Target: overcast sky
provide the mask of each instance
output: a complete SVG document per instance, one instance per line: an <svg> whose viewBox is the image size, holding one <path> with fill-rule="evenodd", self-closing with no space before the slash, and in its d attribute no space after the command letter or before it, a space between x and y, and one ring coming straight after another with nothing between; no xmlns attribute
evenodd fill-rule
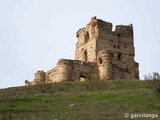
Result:
<svg viewBox="0 0 160 120"><path fill-rule="evenodd" d="M143 79L143 75L152 72L160 72L160 2L159 0L0 0L0 88L4 88L24 85L24 80L32 81L34 77L34 73L38 70L42 70L47 71L55 67L59 59L63 58L68 59L74 59L75 55L75 45L77 41L75 34L79 28L85 27L88 22L90 21L91 17L95 16L99 19L104 20L113 24L113 31L116 25L122 24L127 25L131 23L133 24L134 32L135 59L139 64L140 77Z"/></svg>

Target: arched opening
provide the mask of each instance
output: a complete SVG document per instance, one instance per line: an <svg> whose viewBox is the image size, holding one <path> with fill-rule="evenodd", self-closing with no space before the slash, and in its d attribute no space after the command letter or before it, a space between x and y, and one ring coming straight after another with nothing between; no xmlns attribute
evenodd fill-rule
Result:
<svg viewBox="0 0 160 120"><path fill-rule="evenodd" d="M87 57L87 51L85 51L84 54L84 61L86 62L88 58L87 59L88 55Z"/></svg>
<svg viewBox="0 0 160 120"><path fill-rule="evenodd" d="M86 77L84 75L80 75L80 81L85 81Z"/></svg>
<svg viewBox="0 0 160 120"><path fill-rule="evenodd" d="M103 60L102 62L102 58L99 58L99 64L102 64Z"/></svg>

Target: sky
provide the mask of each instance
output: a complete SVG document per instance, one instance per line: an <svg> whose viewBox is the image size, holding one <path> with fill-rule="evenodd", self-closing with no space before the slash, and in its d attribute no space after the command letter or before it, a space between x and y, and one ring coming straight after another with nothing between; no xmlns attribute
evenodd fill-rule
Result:
<svg viewBox="0 0 160 120"><path fill-rule="evenodd" d="M139 67L140 79L144 79L144 74L155 72L160 72L160 2L159 0L0 0L0 88L5 88L19 86L23 86L25 80L32 81L37 70L42 70L47 71L55 67L59 59L63 58L68 59L75 59L75 45L77 41L76 32L81 28L85 27L90 20L92 16L97 16L97 18L113 24L113 32L116 25L127 25L131 23L133 24L134 32L135 60L135 61L139 63Z"/></svg>

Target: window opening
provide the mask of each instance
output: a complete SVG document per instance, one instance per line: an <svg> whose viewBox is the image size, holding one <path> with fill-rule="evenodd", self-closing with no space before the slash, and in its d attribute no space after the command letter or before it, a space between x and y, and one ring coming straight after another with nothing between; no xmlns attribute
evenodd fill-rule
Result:
<svg viewBox="0 0 160 120"><path fill-rule="evenodd" d="M99 63L102 64L103 60L102 62L102 58L99 58Z"/></svg>
<svg viewBox="0 0 160 120"><path fill-rule="evenodd" d="M120 34L118 34L118 38L120 38Z"/></svg>
<svg viewBox="0 0 160 120"><path fill-rule="evenodd" d="M84 60L86 63L87 59L87 51L85 51L84 54Z"/></svg>
<svg viewBox="0 0 160 120"><path fill-rule="evenodd" d="M122 54L120 52L118 55L118 60L122 60L121 59Z"/></svg>
<svg viewBox="0 0 160 120"><path fill-rule="evenodd" d="M89 33L87 32L85 36L84 40L85 44L89 39Z"/></svg>
<svg viewBox="0 0 160 120"><path fill-rule="evenodd" d="M117 34L119 42L121 39L119 38L123 37L123 34Z"/></svg>

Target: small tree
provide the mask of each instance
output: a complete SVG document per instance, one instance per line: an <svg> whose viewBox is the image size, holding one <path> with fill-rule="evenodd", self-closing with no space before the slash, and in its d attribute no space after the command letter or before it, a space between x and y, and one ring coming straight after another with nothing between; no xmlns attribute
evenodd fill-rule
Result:
<svg viewBox="0 0 160 120"><path fill-rule="evenodd" d="M160 80L160 74L157 72L153 72L151 76L150 72L148 75L144 75L144 80Z"/></svg>

